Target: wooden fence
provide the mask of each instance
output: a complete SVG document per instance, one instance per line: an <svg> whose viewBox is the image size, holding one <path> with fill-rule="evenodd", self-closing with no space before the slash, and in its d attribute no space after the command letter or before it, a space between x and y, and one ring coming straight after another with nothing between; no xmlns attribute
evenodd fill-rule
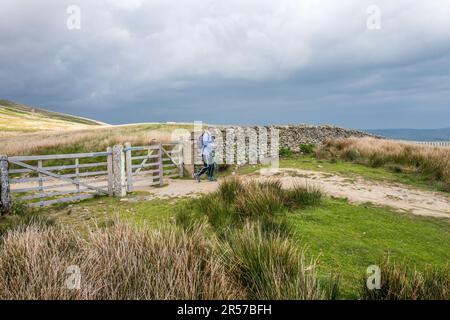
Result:
<svg viewBox="0 0 450 320"><path fill-rule="evenodd" d="M112 163L112 150L104 152L71 154L28 156L8 157L10 192L14 196L14 200L22 202L27 201L30 206L44 206L57 203L67 202L91 198L98 194L112 195L113 191L111 181L113 173Z"/></svg>
<svg viewBox="0 0 450 320"><path fill-rule="evenodd" d="M430 146L439 147L450 147L450 141L402 141L402 142L414 144L426 145Z"/></svg>
<svg viewBox="0 0 450 320"><path fill-rule="evenodd" d="M434 147L450 147L450 141L421 141L403 140L391 140L394 141L409 144L418 145L422 145Z"/></svg>
<svg viewBox="0 0 450 320"><path fill-rule="evenodd" d="M142 146L131 146L128 142L124 147L120 145L109 148L104 152L26 156L0 157L0 210L5 212L10 209L12 201L24 202L31 206L41 207L59 203L75 201L92 198L99 195L105 195L121 197L134 190L135 185L141 182L145 187L164 184L164 178L183 177L182 145L177 143Z"/></svg>

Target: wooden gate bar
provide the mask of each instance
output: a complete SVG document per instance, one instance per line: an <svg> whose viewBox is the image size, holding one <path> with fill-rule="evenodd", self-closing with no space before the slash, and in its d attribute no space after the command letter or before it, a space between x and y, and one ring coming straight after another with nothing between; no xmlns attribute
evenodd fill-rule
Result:
<svg viewBox="0 0 450 320"><path fill-rule="evenodd" d="M59 203L63 203L68 202L90 199L94 198L96 196L93 194L86 194L82 195L78 195L74 197L56 199L33 203L30 203L29 206L34 207L41 207Z"/></svg>
<svg viewBox="0 0 450 320"><path fill-rule="evenodd" d="M163 186L163 150L164 150L161 143L159 143L158 148L159 146L159 151L158 149L159 155L159 180L160 186Z"/></svg>
<svg viewBox="0 0 450 320"><path fill-rule="evenodd" d="M47 160L68 159L83 158L108 156L108 152L96 152L92 153L68 154L49 155L27 156L18 156L8 157L9 161L13 162L14 161L28 161Z"/></svg>
<svg viewBox="0 0 450 320"><path fill-rule="evenodd" d="M66 176L56 174L52 172L24 163L20 161L13 161L11 160L10 162L15 164L44 174L54 178L63 180L71 183L76 184L76 183L73 179L65 177ZM98 191L99 193L108 194L108 192L99 188L87 184L83 182L79 182L80 185L94 190Z"/></svg>

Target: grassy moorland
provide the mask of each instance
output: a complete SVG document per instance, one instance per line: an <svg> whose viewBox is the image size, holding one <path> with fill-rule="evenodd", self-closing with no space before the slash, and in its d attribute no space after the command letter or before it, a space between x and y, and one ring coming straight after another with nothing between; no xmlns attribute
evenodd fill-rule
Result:
<svg viewBox="0 0 450 320"><path fill-rule="evenodd" d="M431 267L446 268L450 259L450 226L448 221L431 218L426 218L395 212L387 208L382 208L371 205L353 205L343 200L328 198L321 205L291 212L288 216L296 231L296 238L307 245L311 253L320 256L319 270L325 274L336 270L341 276L341 285L342 297L353 298L358 298L360 284L358 280L365 275L366 268L371 264L378 264L388 255L393 261L406 263L411 268L423 271Z"/></svg>
<svg viewBox="0 0 450 320"><path fill-rule="evenodd" d="M137 145L147 145L153 140L164 142L169 142L174 139L172 134L175 129L191 129L193 125L171 124L144 124L140 125L116 126L102 126L80 130L63 130L25 134L21 134L13 137L0 137L0 154L15 155L30 155L47 154L70 153L105 151L107 147L128 142Z"/></svg>
<svg viewBox="0 0 450 320"><path fill-rule="evenodd" d="M321 146L308 148L308 152L301 155L293 153L286 149L282 150L280 164L281 168L294 168L319 171L339 174L350 178L362 177L368 180L385 181L399 183L430 190L449 192L450 188L450 148L441 148L418 145L410 145L399 142L374 139L338 139L329 141Z"/></svg>
<svg viewBox="0 0 450 320"><path fill-rule="evenodd" d="M283 190L278 182L254 183L244 184L234 179L227 179L215 193L195 199L145 200L145 194L134 194L125 201L107 197L30 212L18 207L15 215L1 218L0 267L5 270L0 277L0 297L105 298L192 298L196 299L235 298L349 299L360 298L374 299L393 298L408 299L449 298L450 225L447 220L406 215L370 205L352 205L343 200L329 198L322 195L320 191L299 185L291 190ZM76 294L62 290L49 291L49 287L65 279L64 266L76 263L86 272L85 281L94 285L107 281L111 284L94 292L87 287ZM375 294L364 289L367 266L378 263L388 275L381 291ZM30 279L31 260L35 271L57 270L50 279ZM191 280L186 281L188 270L192 271ZM54 261L58 261L62 265L53 266ZM53 243L45 247L39 243ZM399 287L411 289L399 291Z"/></svg>
<svg viewBox="0 0 450 320"><path fill-rule="evenodd" d="M153 140L168 142L174 139L172 132L177 129L187 129L190 133L194 125L175 123L150 123L112 126L93 120L31 107L0 99L0 154L5 154L10 156L89 152L103 151L110 146L127 142L134 144L148 144Z"/></svg>
<svg viewBox="0 0 450 320"><path fill-rule="evenodd" d="M320 190L300 185L286 191L278 181L245 183L228 177L216 192L196 199L177 199L149 200L147 194L135 193L122 200L107 197L31 211L17 203L11 215L0 218L0 298L111 299L449 299L450 277L450 226L448 220L401 214L390 209L371 205L353 205L344 200L325 197ZM304 146L304 155L294 155L282 149L281 167L317 170L373 180L387 180L427 189L448 191L448 149L408 146L390 142L348 139L344 141L331 141L319 148ZM39 154L102 151L108 146L119 143L145 144L152 140L170 141L172 129L192 127L176 124L146 124L133 126L101 127L84 130L23 134L10 138L0 138L0 154ZM382 291L369 291L364 287L367 266L379 264L383 273ZM84 279L80 291L68 291L63 285L68 265L79 265ZM236 172L245 175L253 172L261 166L245 166ZM232 169L221 171L222 176L230 175Z"/></svg>
<svg viewBox="0 0 450 320"><path fill-rule="evenodd" d="M27 133L43 131L69 129L80 129L104 125L103 123L88 119L60 113L45 110L23 105L6 100L0 100L0 136L7 136L16 135L22 133Z"/></svg>
<svg viewBox="0 0 450 320"><path fill-rule="evenodd" d="M442 191L439 187L430 184L428 177L412 172L396 172L388 168L382 167L378 167L376 168L365 165L341 160L319 159L310 155L295 155L280 159L280 168L289 168L311 170L341 175L350 179L361 177L368 180L392 182L393 183L399 183L427 190Z"/></svg>
<svg viewBox="0 0 450 320"><path fill-rule="evenodd" d="M450 192L450 148L446 147L433 147L421 145L414 145L400 142L369 138L358 139L354 138L348 139L333 139L328 141L315 152L317 158L324 158L333 161L341 160L360 164L373 168L383 168L395 173L404 180L419 181L419 184L425 182L437 189ZM412 179L404 179L409 175Z"/></svg>

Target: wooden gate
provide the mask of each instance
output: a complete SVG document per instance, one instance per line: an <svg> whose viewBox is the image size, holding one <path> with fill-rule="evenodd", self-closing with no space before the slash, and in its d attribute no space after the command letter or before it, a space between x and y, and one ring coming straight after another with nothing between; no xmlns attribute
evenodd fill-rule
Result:
<svg viewBox="0 0 450 320"><path fill-rule="evenodd" d="M105 152L48 155L0 157L0 211L10 208L11 195L13 201L25 201L31 206L41 207L53 204L81 200L91 198L97 195L113 195L121 197L134 190L136 186L162 186L166 178L183 177L183 152L181 143L157 144L146 146L131 146L128 142L124 148L120 145L109 148Z"/></svg>
<svg viewBox="0 0 450 320"><path fill-rule="evenodd" d="M182 144L177 143L161 144L162 143L146 146L133 146L129 143L126 143L124 148L126 169L127 189L128 193L134 191L137 187L160 186L164 185L164 178L168 178L183 177L182 148Z"/></svg>
<svg viewBox="0 0 450 320"><path fill-rule="evenodd" d="M112 187L112 152L110 148L105 152L50 155L8 157L9 167L9 180L13 201L25 201L29 202L30 206L42 206L91 198L97 195L112 195L113 190Z"/></svg>

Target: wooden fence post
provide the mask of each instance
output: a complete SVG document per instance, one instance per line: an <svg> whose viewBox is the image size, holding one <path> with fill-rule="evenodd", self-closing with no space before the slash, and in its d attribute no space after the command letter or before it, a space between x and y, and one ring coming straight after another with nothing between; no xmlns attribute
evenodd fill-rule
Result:
<svg viewBox="0 0 450 320"><path fill-rule="evenodd" d="M109 196L113 196L114 194L114 179L113 164L113 160L112 149L113 148L109 147L107 149L108 156L107 154L107 162L108 182L108 192Z"/></svg>
<svg viewBox="0 0 450 320"><path fill-rule="evenodd" d="M194 139L194 134L195 133L191 132L190 136L183 139L182 143L183 153L182 151L183 161L183 175L185 172L187 176L189 176L193 177L193 176L195 172L195 152L194 150L196 147Z"/></svg>
<svg viewBox="0 0 450 320"><path fill-rule="evenodd" d="M10 189L8 169L9 169L9 165L7 156L0 156L0 214L5 214L9 213L12 204L11 201Z"/></svg>
<svg viewBox="0 0 450 320"><path fill-rule="evenodd" d="M40 172L38 173L39 181L38 180L39 187L40 199L39 204L40 202L40 206L42 206L44 196L43 198L44 191L43 184L42 174ZM43 161L42 160L38 160L38 168L41 169L42 169L43 165Z"/></svg>
<svg viewBox="0 0 450 320"><path fill-rule="evenodd" d="M162 144L160 141L159 146L159 174L160 186L163 186L163 156Z"/></svg>
<svg viewBox="0 0 450 320"><path fill-rule="evenodd" d="M178 156L179 162L179 175L180 177L184 177L184 155L183 151L184 149L183 142L180 138L179 145L179 149L180 147L179 154L179 158Z"/></svg>
<svg viewBox="0 0 450 320"><path fill-rule="evenodd" d="M125 156L126 160L125 161L126 167L127 187L127 191L131 193L134 189L133 184L133 176L132 159L131 144L126 142L125 147Z"/></svg>
<svg viewBox="0 0 450 320"><path fill-rule="evenodd" d="M123 145L115 145L113 148L113 164L114 186L114 197L125 197L127 192L126 189L125 163L125 156L123 150Z"/></svg>

